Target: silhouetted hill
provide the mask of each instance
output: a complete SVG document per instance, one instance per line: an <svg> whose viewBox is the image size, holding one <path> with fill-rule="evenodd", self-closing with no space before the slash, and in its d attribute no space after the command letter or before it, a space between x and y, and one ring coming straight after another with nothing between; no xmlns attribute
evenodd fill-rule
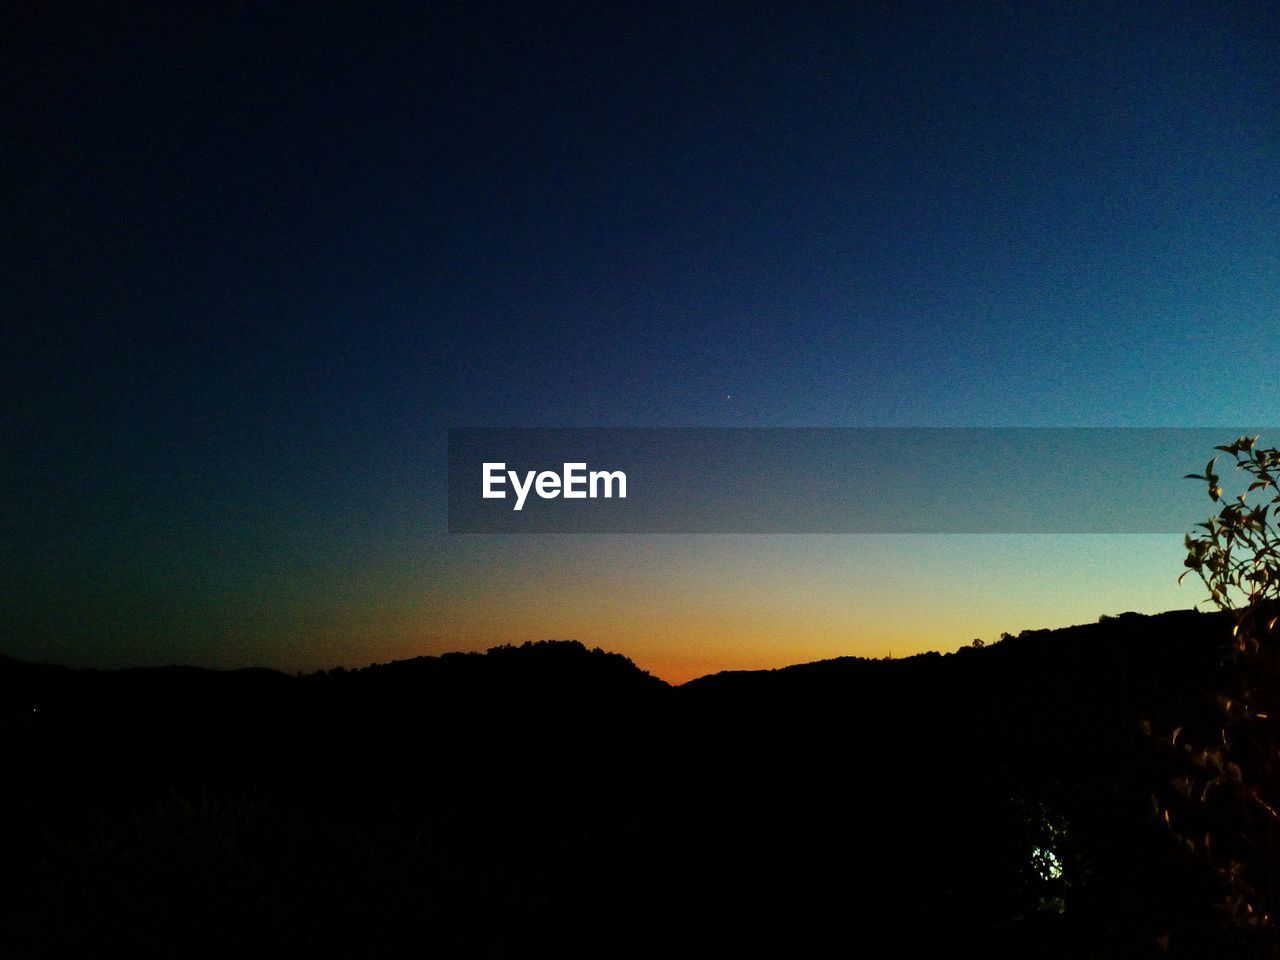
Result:
<svg viewBox="0 0 1280 960"><path fill-rule="evenodd" d="M1211 722L1226 619L1185 610L1151 617L1128 614L1062 630L1027 632L984 647L884 661L844 658L768 671L719 673L672 689L622 657L569 642L536 643L296 676L267 671L150 670L82 671L0 660L0 722L12 775L2 801L10 864L0 896L0 939L13 955L221 956L250 953L386 956L698 956L770 951L803 956L836 945L869 955L980 946L988 956L1155 956L1166 939L1174 956L1244 950L1219 929L1212 882L1202 864L1182 855L1151 815L1150 797L1170 783L1174 761L1159 735L1176 725Z"/></svg>
<svg viewBox="0 0 1280 960"><path fill-rule="evenodd" d="M774 689L832 685L926 672L946 662L944 669L960 670L980 663L987 673L1010 665L1063 668L1070 672L1089 665L1122 669L1126 675L1135 664L1146 675L1183 672L1188 662L1202 659L1206 650L1214 652L1215 632L1227 622L1224 614L1184 610L1146 616L1132 612L1100 619L1097 623L1045 630L1029 630L983 647L965 647L953 654L925 653L901 659L869 659L851 656L794 665L772 670L726 671L696 679L683 685L684 689L756 692L767 687Z"/></svg>
<svg viewBox="0 0 1280 960"><path fill-rule="evenodd" d="M436 684L443 690L456 692L462 687L469 695L490 696L532 692L612 699L621 696L641 696L669 688L666 683L641 670L626 657L597 648L589 650L578 641L543 641L495 647L484 653L451 653L372 665L354 673L364 681L378 686Z"/></svg>

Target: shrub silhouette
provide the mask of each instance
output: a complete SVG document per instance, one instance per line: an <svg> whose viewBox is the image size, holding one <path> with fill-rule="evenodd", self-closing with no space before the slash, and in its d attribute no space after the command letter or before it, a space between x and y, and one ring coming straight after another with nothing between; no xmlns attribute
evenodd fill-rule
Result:
<svg viewBox="0 0 1280 960"><path fill-rule="evenodd" d="M1225 888L1223 905L1234 920L1253 926L1274 926L1280 907L1280 696L1280 657L1277 650L1277 613L1280 608L1280 533L1275 524L1280 502L1280 449L1258 447L1257 437L1243 437L1215 449L1234 459L1235 472L1247 478L1247 488L1232 496L1227 489L1228 479L1216 473L1217 456L1199 473L1186 476L1205 483L1210 500L1221 507L1185 539L1187 569L1179 580L1194 572L1203 582L1214 605L1232 616L1232 628L1215 723L1199 724L1193 732L1178 726L1169 739L1180 755L1181 767L1167 803L1157 802L1157 812L1182 844L1207 859Z"/></svg>

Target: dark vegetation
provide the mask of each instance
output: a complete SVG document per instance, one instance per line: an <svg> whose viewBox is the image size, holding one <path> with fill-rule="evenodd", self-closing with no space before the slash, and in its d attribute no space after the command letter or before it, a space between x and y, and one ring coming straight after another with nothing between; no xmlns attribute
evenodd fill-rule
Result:
<svg viewBox="0 0 1280 960"><path fill-rule="evenodd" d="M870 955L980 948L985 956L1083 957L1265 955L1267 932L1227 923L1221 876L1170 838L1153 803L1180 774L1180 758L1143 730L1218 721L1217 689L1231 635L1230 615L1181 612L1149 617L1127 614L1067 630L1028 632L984 647L886 662L848 658L766 672L724 673L672 689L620 657L569 643L536 644L294 677L268 671L216 672L182 668L93 673L0 660L0 735L4 750L0 956L596 956Z"/></svg>
<svg viewBox="0 0 1280 960"><path fill-rule="evenodd" d="M1189 474L1186 478L1203 482L1216 511L1185 538L1184 578L1194 572L1209 592L1210 603L1230 616L1232 637L1226 660L1227 670L1218 688L1219 713L1213 722L1177 727L1169 736L1170 748L1181 751L1183 768L1159 813L1186 850L1200 855L1217 874L1226 891L1222 904L1237 924L1275 928L1280 910L1280 654L1276 642L1280 617L1280 528L1275 523L1280 504L1280 449L1259 445L1256 435L1214 448L1222 454L1208 461L1202 474ZM1233 482L1214 472L1218 461L1233 458ZM1242 489L1232 496L1224 484Z"/></svg>

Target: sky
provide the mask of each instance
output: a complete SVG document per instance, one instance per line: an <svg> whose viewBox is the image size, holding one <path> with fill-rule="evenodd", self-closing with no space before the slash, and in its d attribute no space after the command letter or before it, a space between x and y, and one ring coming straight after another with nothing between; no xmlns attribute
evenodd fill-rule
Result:
<svg viewBox="0 0 1280 960"><path fill-rule="evenodd" d="M0 352L0 654L93 667L168 663L308 669L564 637L622 652L666 679L840 655L896 656L1116 613L1192 606L1201 593L1177 586L1179 537L450 536L445 530L445 437L449 426L1207 426L1274 422L1280 327L1280 20L1270 4L470 4L217 6L143 12L34 5L0 14L0 305L6 349Z"/></svg>

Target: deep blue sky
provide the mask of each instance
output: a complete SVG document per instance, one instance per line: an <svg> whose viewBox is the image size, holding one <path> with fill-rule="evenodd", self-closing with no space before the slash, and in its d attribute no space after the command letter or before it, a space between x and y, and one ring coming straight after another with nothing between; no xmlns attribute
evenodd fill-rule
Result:
<svg viewBox="0 0 1280 960"><path fill-rule="evenodd" d="M441 535L445 425L1209 424L1275 421L1280 294L1280 21L1273 5L894 4L448 5L438 9L235 5L148 14L41 10L4 14L0 300L8 330L3 353L4 637L15 652L70 632L92 635L96 606L66 614L95 588L132 625L110 655L195 619L192 596L239 603L253 578L291 563L355 564L384 586L409 568L428 570L412 589L435 590L432 571L478 553L502 567L502 544L458 544ZM300 603L298 589L262 589L262 605ZM180 653L217 661L214 635Z"/></svg>

